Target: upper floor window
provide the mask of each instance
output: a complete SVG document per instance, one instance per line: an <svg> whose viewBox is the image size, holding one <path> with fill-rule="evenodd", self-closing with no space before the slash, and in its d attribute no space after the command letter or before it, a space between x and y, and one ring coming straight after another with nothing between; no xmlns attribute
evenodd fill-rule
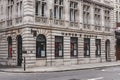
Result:
<svg viewBox="0 0 120 80"><path fill-rule="evenodd" d="M1 5L0 8L0 15L3 15L3 5Z"/></svg>
<svg viewBox="0 0 120 80"><path fill-rule="evenodd" d="M100 56L101 54L101 39L96 39L95 41L96 51L95 52L96 56Z"/></svg>
<svg viewBox="0 0 120 80"><path fill-rule="evenodd" d="M78 4L79 3L70 1L70 21L76 22L77 21L78 13Z"/></svg>
<svg viewBox="0 0 120 80"><path fill-rule="evenodd" d="M54 18L58 19L62 19L63 17L63 0L54 0Z"/></svg>
<svg viewBox="0 0 120 80"><path fill-rule="evenodd" d="M83 23L86 24L90 24L90 6L87 5L83 5Z"/></svg>
<svg viewBox="0 0 120 80"><path fill-rule="evenodd" d="M20 0L21 1L17 1L16 7L17 5L16 9L17 15L16 13L17 17L21 17L22 15L22 1Z"/></svg>
<svg viewBox="0 0 120 80"><path fill-rule="evenodd" d="M35 14L36 16L40 16L45 17L46 15L46 0L36 0L36 4L35 9L36 7L35 12Z"/></svg>
<svg viewBox="0 0 120 80"><path fill-rule="evenodd" d="M13 10L14 0L8 0L8 7L7 7L8 19L12 19L13 14L12 16L13 13Z"/></svg>
<svg viewBox="0 0 120 80"><path fill-rule="evenodd" d="M110 31L110 11L106 10L104 12L104 22L105 26L104 24L105 28L105 31Z"/></svg>
<svg viewBox="0 0 120 80"><path fill-rule="evenodd" d="M91 24L90 20L91 22L90 13L90 6L89 5L85 5L84 3L83 8L83 27L86 29L90 29L90 22Z"/></svg>
<svg viewBox="0 0 120 80"><path fill-rule="evenodd" d="M100 26L101 24L101 16L100 9L99 8L95 8L94 13L94 23L96 26Z"/></svg>

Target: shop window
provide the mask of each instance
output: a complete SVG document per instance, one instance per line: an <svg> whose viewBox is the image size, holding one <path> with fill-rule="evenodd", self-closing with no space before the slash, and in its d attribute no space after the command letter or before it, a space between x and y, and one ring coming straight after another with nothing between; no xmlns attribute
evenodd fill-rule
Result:
<svg viewBox="0 0 120 80"><path fill-rule="evenodd" d="M12 58L12 38L9 36L7 40L8 40L8 58Z"/></svg>
<svg viewBox="0 0 120 80"><path fill-rule="evenodd" d="M55 36L55 57L63 57L63 37L59 36Z"/></svg>
<svg viewBox="0 0 120 80"><path fill-rule="evenodd" d="M90 56L90 38L84 38L84 54L85 58L86 56Z"/></svg>
<svg viewBox="0 0 120 80"><path fill-rule="evenodd" d="M45 58L46 56L46 37L44 35L40 34L40 36L39 34L36 40L36 57L39 58Z"/></svg>
<svg viewBox="0 0 120 80"><path fill-rule="evenodd" d="M101 40L100 39L96 39L95 41L96 51L96 56L100 56L101 54Z"/></svg>
<svg viewBox="0 0 120 80"><path fill-rule="evenodd" d="M70 48L71 53L71 57L77 57L78 55L78 38L76 37L71 37L71 44L70 42L71 50Z"/></svg>

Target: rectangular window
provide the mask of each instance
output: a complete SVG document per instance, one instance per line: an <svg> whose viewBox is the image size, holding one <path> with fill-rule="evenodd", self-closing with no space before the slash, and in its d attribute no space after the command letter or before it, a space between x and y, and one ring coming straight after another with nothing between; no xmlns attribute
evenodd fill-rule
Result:
<svg viewBox="0 0 120 80"><path fill-rule="evenodd" d="M40 1L36 1L36 10L35 8L36 12L35 10L36 16L40 15L39 7L40 5Z"/></svg>
<svg viewBox="0 0 120 80"><path fill-rule="evenodd" d="M71 50L70 48L71 53L71 57L77 57L78 55L78 38L76 37L71 37L70 42L71 40L70 44Z"/></svg>
<svg viewBox="0 0 120 80"><path fill-rule="evenodd" d="M17 2L16 6L18 7L16 7L17 17L22 17L22 1L18 1L20 2Z"/></svg>
<svg viewBox="0 0 120 80"><path fill-rule="evenodd" d="M9 36L7 40L8 40L8 58L12 58L12 38Z"/></svg>
<svg viewBox="0 0 120 80"><path fill-rule="evenodd" d="M104 15L104 20L105 26L104 24L105 28L105 31L110 31L110 25L111 27L110 22L110 11L106 10L104 12L105 17Z"/></svg>
<svg viewBox="0 0 120 80"><path fill-rule="evenodd" d="M83 5L83 23L86 24L90 24L90 6L87 5Z"/></svg>
<svg viewBox="0 0 120 80"><path fill-rule="evenodd" d="M101 39L96 39L95 42L96 50L95 54L97 55L95 56L100 56L101 54Z"/></svg>
<svg viewBox="0 0 120 80"><path fill-rule="evenodd" d="M78 14L77 16L78 12L78 3L76 2L72 2L71 0L70 5L70 21L76 22L77 20L77 18Z"/></svg>
<svg viewBox="0 0 120 80"><path fill-rule="evenodd" d="M63 37L61 36L55 36L55 57L63 57Z"/></svg>
<svg viewBox="0 0 120 80"><path fill-rule="evenodd" d="M35 14L36 16L40 16L45 17L46 15L46 0L43 0L39 1L41 0L36 0L36 8L35 6L36 10L35 8Z"/></svg>
<svg viewBox="0 0 120 80"><path fill-rule="evenodd" d="M45 14L46 6L46 2L42 2L42 5L41 16L47 16Z"/></svg>
<svg viewBox="0 0 120 80"><path fill-rule="evenodd" d="M90 38L84 38L84 56L90 56Z"/></svg>
<svg viewBox="0 0 120 80"><path fill-rule="evenodd" d="M97 26L101 25L101 16L100 9L99 8L95 8L94 13L94 24Z"/></svg>
<svg viewBox="0 0 120 80"><path fill-rule="evenodd" d="M62 19L63 17L63 0L54 0L54 18L58 19Z"/></svg>
<svg viewBox="0 0 120 80"><path fill-rule="evenodd" d="M8 15L8 19L12 19L13 15L12 17L13 9L14 1L12 0L8 0L8 4L7 8L8 10L7 11Z"/></svg>

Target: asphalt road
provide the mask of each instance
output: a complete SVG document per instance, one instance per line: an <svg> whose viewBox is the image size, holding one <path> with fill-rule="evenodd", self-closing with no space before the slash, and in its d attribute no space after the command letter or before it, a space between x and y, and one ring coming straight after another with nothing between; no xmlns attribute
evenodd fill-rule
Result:
<svg viewBox="0 0 120 80"><path fill-rule="evenodd" d="M116 66L118 67L101 68L92 69L84 70L68 71L60 72L56 72L40 73L14 73L0 72L0 80L120 80L120 66Z"/></svg>

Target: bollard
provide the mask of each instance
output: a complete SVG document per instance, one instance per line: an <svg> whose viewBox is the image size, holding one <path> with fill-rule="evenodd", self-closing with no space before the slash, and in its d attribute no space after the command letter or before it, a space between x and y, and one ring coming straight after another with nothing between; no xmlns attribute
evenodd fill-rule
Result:
<svg viewBox="0 0 120 80"><path fill-rule="evenodd" d="M26 71L26 60L24 56L24 71Z"/></svg>

